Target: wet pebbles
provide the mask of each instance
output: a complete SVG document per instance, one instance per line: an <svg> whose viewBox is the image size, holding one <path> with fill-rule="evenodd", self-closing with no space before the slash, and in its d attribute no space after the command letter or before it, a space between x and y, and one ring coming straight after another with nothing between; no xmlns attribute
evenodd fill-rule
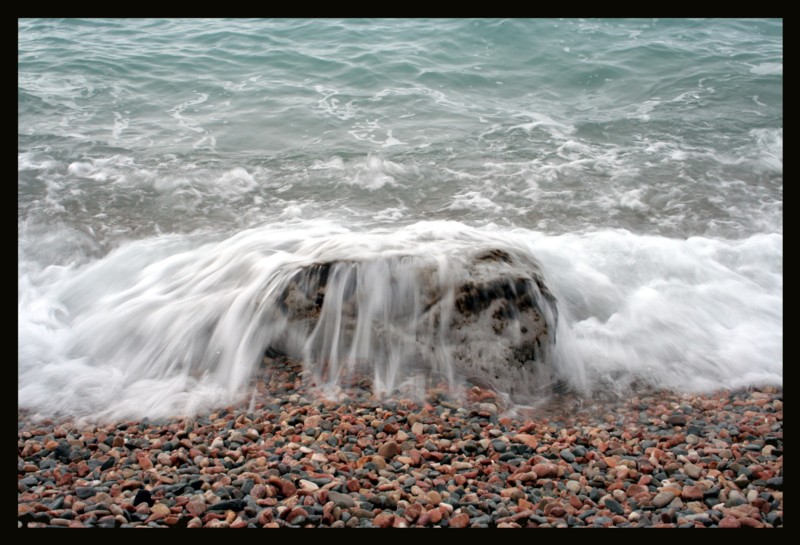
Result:
<svg viewBox="0 0 800 545"><path fill-rule="evenodd" d="M566 394L545 407L511 412L493 392L475 387L460 402L432 388L426 401L392 399L381 401L370 395L366 381L349 389L339 402L320 399L304 386L301 369L293 362L271 361L266 380L260 381L254 407L230 407L195 417L82 425L70 420L34 420L22 412L18 416L18 526L23 527L457 527L779 527L783 525L783 390L771 388L699 395L654 392L623 400L589 402Z"/></svg>

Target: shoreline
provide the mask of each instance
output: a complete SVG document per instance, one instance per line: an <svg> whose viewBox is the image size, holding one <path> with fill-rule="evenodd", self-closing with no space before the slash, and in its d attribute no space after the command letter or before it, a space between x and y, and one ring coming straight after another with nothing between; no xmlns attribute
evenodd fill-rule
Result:
<svg viewBox="0 0 800 545"><path fill-rule="evenodd" d="M654 391L594 402L567 393L542 406L506 411L498 394L476 386L468 390L464 401L455 401L438 391L428 401L395 399L378 401L364 387L350 387L341 401L317 399L301 381L298 363L274 361L266 379L259 382L251 408L247 403L186 418L127 420L104 424L87 424L64 418L29 421L27 412L18 410L18 527L413 527L641 527L783 527L783 388L770 387L699 394Z"/></svg>

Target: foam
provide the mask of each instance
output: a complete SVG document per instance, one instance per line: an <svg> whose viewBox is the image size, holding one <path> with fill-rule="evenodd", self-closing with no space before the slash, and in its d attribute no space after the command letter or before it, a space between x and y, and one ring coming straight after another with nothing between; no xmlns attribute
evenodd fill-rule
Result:
<svg viewBox="0 0 800 545"><path fill-rule="evenodd" d="M491 224L479 229L448 221L419 222L400 229L348 230L332 222L294 217L290 221L262 226L216 242L205 242L201 236L171 235L129 242L100 257L65 262L59 266L39 265L20 249L19 300L19 406L46 414L62 412L107 417L182 414L246 397L248 381L261 358L262 351L286 326L270 312L282 281L301 265L338 259L357 260L403 255L422 256L450 268L475 248L500 247L538 259L559 305L558 340L552 355L557 374L575 389L589 391L596 387L624 389L639 381L689 392L754 384L782 384L782 235L774 234L731 240L696 237L684 240L609 231L554 236L523 229L510 230ZM358 359L376 366L382 390L389 392L412 379L397 360L392 364L360 355ZM35 240L36 233L27 233L23 247L63 244L63 237ZM369 290L380 297L380 281Z"/></svg>
<svg viewBox="0 0 800 545"><path fill-rule="evenodd" d="M751 66L750 73L758 75L783 75L783 64L775 62L767 62L765 63L761 63L757 65Z"/></svg>

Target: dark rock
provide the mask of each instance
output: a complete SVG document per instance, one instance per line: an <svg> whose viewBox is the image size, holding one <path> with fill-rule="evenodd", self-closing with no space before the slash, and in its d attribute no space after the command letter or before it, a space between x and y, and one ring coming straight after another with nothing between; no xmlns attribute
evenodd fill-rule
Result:
<svg viewBox="0 0 800 545"><path fill-rule="evenodd" d="M684 426L687 422L685 415L678 413L669 416L666 420L666 422L672 425L677 426Z"/></svg>
<svg viewBox="0 0 800 545"><path fill-rule="evenodd" d="M567 450L566 448L561 450L559 454L560 454L561 458L564 460L568 463L570 463L574 462L575 458L574 454L568 449Z"/></svg>
<svg viewBox="0 0 800 545"><path fill-rule="evenodd" d="M766 515L766 521L770 524L774 526L782 525L783 523L782 513L777 511L772 511Z"/></svg>
<svg viewBox="0 0 800 545"><path fill-rule="evenodd" d="M101 464L100 469L101 471L105 471L115 466L116 460L113 456L109 456L107 460Z"/></svg>
<svg viewBox="0 0 800 545"><path fill-rule="evenodd" d="M34 476L30 476L26 477L18 481L18 483L23 485L28 488L34 486L35 486L39 483L38 479Z"/></svg>
<svg viewBox="0 0 800 545"><path fill-rule="evenodd" d="M276 310L288 324L285 334L277 337L266 350L317 363L316 372L321 376L325 371L323 362L331 361L332 351L338 351L338 361L346 362L352 350L358 323L360 336L364 334L363 324L367 324L372 353L361 356L370 360L387 361L400 357L415 362L414 371L439 369L444 357L454 364L458 372L476 384L487 384L512 394L534 393L541 386L555 383L548 361L548 353L555 340L557 309L555 298L545 284L541 266L529 256L498 249L489 249L453 259L446 274L440 274L439 263L428 256L395 256L364 260L348 260L321 262L301 267L285 284L278 293ZM370 304L373 294L383 297L380 305ZM399 324L394 328L386 328L386 323ZM492 358L475 355L492 353ZM330 335L335 328L339 336Z"/></svg>
<svg viewBox="0 0 800 545"><path fill-rule="evenodd" d="M100 518L97 522L96 526L100 528L115 528L117 525L117 521L113 515L107 515Z"/></svg>
<svg viewBox="0 0 800 545"><path fill-rule="evenodd" d="M255 485L255 484L254 480L250 479L244 479L244 480L241 486L241 492L245 495L249 494Z"/></svg>
<svg viewBox="0 0 800 545"><path fill-rule="evenodd" d="M71 449L69 445L70 444L62 443L57 446L54 451L55 457L64 463L69 463L70 460L69 457Z"/></svg>
<svg viewBox="0 0 800 545"><path fill-rule="evenodd" d="M774 490L783 490L783 476L777 476L779 477L774 477L766 480L766 486Z"/></svg>
<svg viewBox="0 0 800 545"><path fill-rule="evenodd" d="M587 453L587 449L583 446L582 445L578 445L572 448L572 454L577 458L585 457Z"/></svg>
<svg viewBox="0 0 800 545"><path fill-rule="evenodd" d="M593 526L598 527L602 527L613 522L611 518L605 516L601 516L596 518L595 518L593 522Z"/></svg>
<svg viewBox="0 0 800 545"><path fill-rule="evenodd" d="M237 512L243 510L246 504L245 500L239 499L234 499L232 500L227 500L221 501L207 507L208 510L217 511L224 511L231 510Z"/></svg>
<svg viewBox="0 0 800 545"><path fill-rule="evenodd" d="M618 515L624 515L624 508L615 500L609 498L605 500L605 505L609 510Z"/></svg>
<svg viewBox="0 0 800 545"><path fill-rule="evenodd" d="M92 487L77 487L75 490L76 496L81 499L86 499L94 496L98 492Z"/></svg>
<svg viewBox="0 0 800 545"><path fill-rule="evenodd" d="M46 459L42 459L39 463L39 468L42 470L52 469L56 467L58 463L54 460L49 458L44 458Z"/></svg>
<svg viewBox="0 0 800 545"><path fill-rule="evenodd" d="M146 503L152 507L156 501L152 497L150 492L147 490L139 488L134 498L133 505L136 506L142 503Z"/></svg>

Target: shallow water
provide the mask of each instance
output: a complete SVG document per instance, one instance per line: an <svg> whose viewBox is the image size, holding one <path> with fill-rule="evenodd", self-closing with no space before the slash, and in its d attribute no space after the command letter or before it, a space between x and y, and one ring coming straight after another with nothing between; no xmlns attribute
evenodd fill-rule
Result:
<svg viewBox="0 0 800 545"><path fill-rule="evenodd" d="M20 407L43 413L152 416L189 412L240 398L269 341L282 330L269 316L277 289L295 267L323 260L382 259L402 253L452 271L476 248L506 248L537 260L558 303L558 339L552 358L556 376L581 392L600 384L623 391L633 382L688 391L782 383L782 20L19 20L18 47L18 390ZM371 360L386 392L412 377L401 351L398 358L376 350ZM381 277L375 272L365 305L381 300Z"/></svg>

